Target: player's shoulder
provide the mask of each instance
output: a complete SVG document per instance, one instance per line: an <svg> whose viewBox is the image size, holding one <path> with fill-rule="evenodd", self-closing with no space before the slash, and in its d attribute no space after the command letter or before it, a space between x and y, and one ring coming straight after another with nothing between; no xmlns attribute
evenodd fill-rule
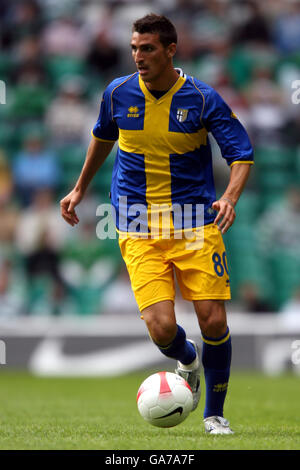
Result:
<svg viewBox="0 0 300 470"><path fill-rule="evenodd" d="M135 73L128 75L116 78L111 82L109 84L106 88L105 91L107 94L111 94L120 89L125 88L132 86L135 82L138 75L136 71Z"/></svg>
<svg viewBox="0 0 300 470"><path fill-rule="evenodd" d="M201 96L202 103L203 107L203 111L205 114L209 112L225 105L223 98L220 95L212 86L202 81L197 78L189 76L187 80L189 84L193 89L193 96Z"/></svg>
<svg viewBox="0 0 300 470"><path fill-rule="evenodd" d="M205 97L213 96L218 93L216 91L213 87L206 83L193 76L191 76L187 75L186 81L189 86L193 89L194 89L195 93L199 93Z"/></svg>

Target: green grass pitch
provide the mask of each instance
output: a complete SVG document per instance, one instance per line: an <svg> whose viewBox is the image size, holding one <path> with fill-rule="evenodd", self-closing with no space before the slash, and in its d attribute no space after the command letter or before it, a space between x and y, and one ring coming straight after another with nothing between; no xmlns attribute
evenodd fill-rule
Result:
<svg viewBox="0 0 300 470"><path fill-rule="evenodd" d="M138 450L143 449L156 450L247 449L300 449L300 377L286 375L271 378L255 373L232 373L225 411L225 415L236 433L232 436L211 436L204 433L202 418L204 403L204 392L202 395L199 407L181 424L174 428L162 429L151 426L142 419L138 413L136 405L136 394L140 384L153 371L112 378L84 378L80 379L54 378L37 378L28 374L3 372L0 376L0 449L73 449Z"/></svg>

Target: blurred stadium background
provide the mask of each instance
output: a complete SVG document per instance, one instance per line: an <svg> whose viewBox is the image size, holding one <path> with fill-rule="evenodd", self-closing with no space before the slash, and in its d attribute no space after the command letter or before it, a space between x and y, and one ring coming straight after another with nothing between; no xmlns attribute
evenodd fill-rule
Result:
<svg viewBox="0 0 300 470"><path fill-rule="evenodd" d="M29 367L38 373L85 374L108 374L106 355L98 356L92 350L101 346L106 353L113 337L133 367L151 366L160 360L147 339L143 323L137 320L138 311L116 240L99 240L96 236L96 207L108 199L115 148L97 175L78 211L81 222L76 228L69 228L60 216L59 201L73 186L81 170L93 125L97 118L102 93L106 85L115 77L129 74L135 70L129 48L131 25L135 19L151 11L167 15L177 26L179 41L175 64L216 88L246 127L255 149L255 164L250 179L238 205L236 222L225 237L233 300L228 305L229 320L238 350L234 365L276 372L289 368L300 369L291 362L291 341L300 338L300 104L292 103L293 83L300 78L300 1L260 0L152 0L141 2L133 0L0 0L0 79L6 84L6 104L0 104L0 336L6 343L7 367ZM217 193L221 195L228 181L229 171L212 138ZM177 315L182 317L191 336L197 327L189 304L177 297ZM67 349L74 362L57 363L61 338L68 338ZM138 347L149 362L134 362ZM117 357L114 372L121 372ZM85 360L77 355L83 351Z"/></svg>

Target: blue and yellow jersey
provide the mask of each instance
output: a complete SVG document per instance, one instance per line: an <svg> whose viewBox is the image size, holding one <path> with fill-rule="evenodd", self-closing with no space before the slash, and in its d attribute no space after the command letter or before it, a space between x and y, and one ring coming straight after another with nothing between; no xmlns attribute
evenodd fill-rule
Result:
<svg viewBox="0 0 300 470"><path fill-rule="evenodd" d="M212 223L216 214L210 207L216 199L212 167L212 156L208 135L210 131L215 138L228 165L243 163L253 163L253 151L247 133L233 112L213 88L195 78L181 74L173 87L157 100L148 89L138 73L114 80L104 92L98 119L92 131L94 138L104 141L120 141L113 170L111 190L111 199L117 215L117 228L124 231L124 221L121 228L118 222L120 210L119 203L126 196L127 208L136 203L146 208L156 204L179 205L191 204L193 208L200 204L204 209L204 225ZM128 225L136 215L127 210L126 217ZM195 210L192 209L192 227L197 226Z"/></svg>

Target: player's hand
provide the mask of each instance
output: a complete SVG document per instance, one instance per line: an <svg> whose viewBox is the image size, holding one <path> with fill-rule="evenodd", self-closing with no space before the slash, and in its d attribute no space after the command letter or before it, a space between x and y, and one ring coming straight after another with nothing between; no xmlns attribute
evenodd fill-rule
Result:
<svg viewBox="0 0 300 470"><path fill-rule="evenodd" d="M227 199L222 199L222 198L212 203L212 208L218 212L218 213L213 223L218 225L218 229L222 232L222 234L226 233L233 223L235 219L236 215L234 207L234 203Z"/></svg>
<svg viewBox="0 0 300 470"><path fill-rule="evenodd" d="M80 202L83 198L83 194L78 191L72 190L71 192L60 201L61 213L62 216L66 222L72 226L73 226L79 223L79 219L76 213L75 208Z"/></svg>

